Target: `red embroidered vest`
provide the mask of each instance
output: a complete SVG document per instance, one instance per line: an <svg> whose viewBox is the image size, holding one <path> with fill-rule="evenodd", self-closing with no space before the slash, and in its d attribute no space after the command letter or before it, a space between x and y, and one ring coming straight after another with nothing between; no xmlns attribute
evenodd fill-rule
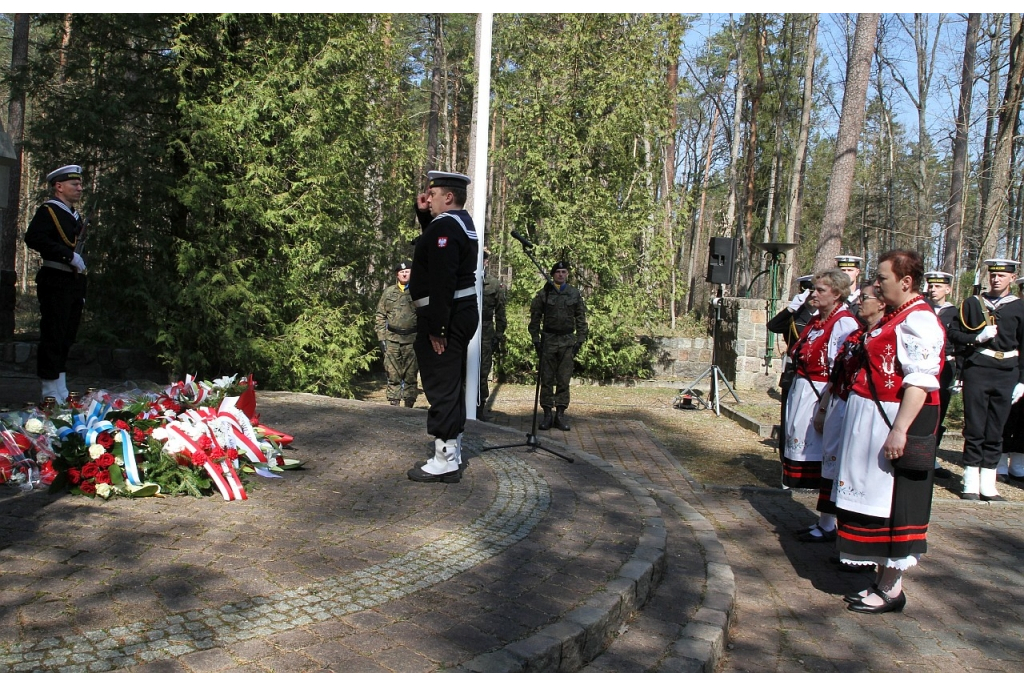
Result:
<svg viewBox="0 0 1024 685"><path fill-rule="evenodd" d="M842 318L852 318L852 315L844 305L840 304L829 316L826 320L822 321L819 314L812 317L802 332L800 338L794 347L794 357L798 374L811 380L824 382L828 380L830 369L827 355L828 351L828 344L835 324Z"/></svg>
<svg viewBox="0 0 1024 685"><path fill-rule="evenodd" d="M918 299L893 315L891 319L883 320L875 330L864 334L860 368L856 373L851 389L855 393L868 399L873 399L872 391L868 384L868 375L865 369L865 364L870 364L870 375L878 401L899 403L903 396L902 380L904 376L902 366L897 355L897 344L896 329L913 311L925 311L935 314L923 299ZM929 405L938 404L938 391L930 391L925 402ZM942 365L945 361L940 359L940 375Z"/></svg>

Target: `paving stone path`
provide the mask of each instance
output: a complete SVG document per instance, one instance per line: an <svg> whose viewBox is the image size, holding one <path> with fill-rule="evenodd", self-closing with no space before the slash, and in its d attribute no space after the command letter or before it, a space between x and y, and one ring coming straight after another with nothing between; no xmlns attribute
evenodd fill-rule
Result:
<svg viewBox="0 0 1024 685"><path fill-rule="evenodd" d="M101 501L0 488L0 671L313 672L543 671L646 672L1020 671L1024 663L1024 508L1015 504L940 502L934 508L929 555L907 576L908 608L902 615L862 616L846 611L838 595L867 583L860 574L839 574L828 562L829 546L798 544L792 533L815 520L810 493L710 488L695 483L640 422L573 415L573 430L540 433L543 444L574 458L574 463L519 446L482 450L522 442L531 417L498 413L498 425L470 423L464 446L473 457L461 484L415 484L404 477L412 462L429 454L424 411L297 394L263 393L259 405L265 422L297 435L293 455L306 463L282 479L252 481L248 501L227 503L215 497ZM738 430L723 417L722 430Z"/></svg>

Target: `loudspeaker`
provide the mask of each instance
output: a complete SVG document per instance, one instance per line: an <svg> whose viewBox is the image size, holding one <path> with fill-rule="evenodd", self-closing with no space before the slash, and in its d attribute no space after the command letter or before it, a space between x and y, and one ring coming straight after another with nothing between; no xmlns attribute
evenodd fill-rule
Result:
<svg viewBox="0 0 1024 685"><path fill-rule="evenodd" d="M710 241L706 282L717 284L731 284L733 279L735 244L735 239L730 238L712 237Z"/></svg>

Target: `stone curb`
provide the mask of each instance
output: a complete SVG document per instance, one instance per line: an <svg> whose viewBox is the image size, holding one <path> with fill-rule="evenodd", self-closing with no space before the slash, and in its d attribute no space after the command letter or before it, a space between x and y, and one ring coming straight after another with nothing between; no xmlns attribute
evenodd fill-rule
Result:
<svg viewBox="0 0 1024 685"><path fill-rule="evenodd" d="M621 624L648 601L661 581L666 565L667 533L663 518L664 512L651 493L669 505L677 516L693 529L704 554L706 566L706 588L696 612L670 650L672 655L662 663L662 671L689 672L713 672L722 656L735 602L735 581L723 547L707 520L676 494L654 486L645 479L613 466L599 457L559 443L560 448L615 477L636 499L646 519L636 548L630 559L619 570L618 577L607 584L604 590L554 623L528 637L460 664L456 671L484 673L576 672L599 655L618 634ZM491 425L493 429L515 433L512 429Z"/></svg>

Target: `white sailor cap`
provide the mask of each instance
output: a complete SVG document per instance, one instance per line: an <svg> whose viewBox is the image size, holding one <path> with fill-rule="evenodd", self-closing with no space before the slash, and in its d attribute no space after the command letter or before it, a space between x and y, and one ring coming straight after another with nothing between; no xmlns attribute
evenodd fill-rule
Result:
<svg viewBox="0 0 1024 685"><path fill-rule="evenodd" d="M924 274L925 283L928 284L934 283L939 284L952 284L953 279L953 275L947 272L939 271L929 271Z"/></svg>
<svg viewBox="0 0 1024 685"><path fill-rule="evenodd" d="M838 255L835 259L838 268L850 267L860 269L863 261L861 257L850 255Z"/></svg>
<svg viewBox="0 0 1024 685"><path fill-rule="evenodd" d="M73 179L82 179L82 168L78 165L67 165L50 172L46 177L46 183L51 184Z"/></svg>
<svg viewBox="0 0 1024 685"><path fill-rule="evenodd" d="M990 273L1015 273L1020 262L1008 259L989 259L984 261Z"/></svg>
<svg viewBox="0 0 1024 685"><path fill-rule="evenodd" d="M813 281L814 277L814 274L806 274L808 275L801 276L796 280L801 283L805 282L809 283Z"/></svg>
<svg viewBox="0 0 1024 685"><path fill-rule="evenodd" d="M459 173L445 172L432 170L427 173L429 187L445 187L466 188L471 182L470 177Z"/></svg>
<svg viewBox="0 0 1024 685"><path fill-rule="evenodd" d="M1019 286L1024 286L1024 276L1023 276L1021 277L1020 277L1015 280L1015 284Z"/></svg>

